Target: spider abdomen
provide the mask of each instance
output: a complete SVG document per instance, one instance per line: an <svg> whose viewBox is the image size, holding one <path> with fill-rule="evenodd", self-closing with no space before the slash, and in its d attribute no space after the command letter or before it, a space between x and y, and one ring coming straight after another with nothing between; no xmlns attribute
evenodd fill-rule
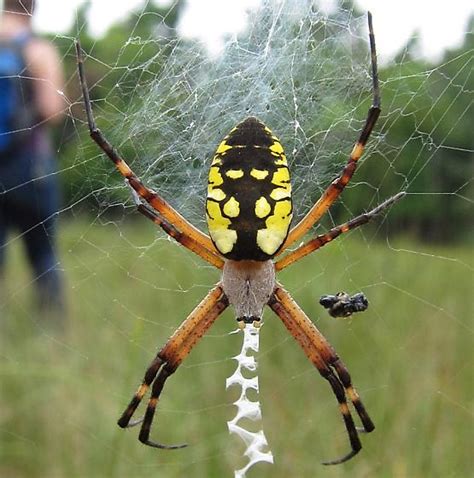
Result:
<svg viewBox="0 0 474 478"><path fill-rule="evenodd" d="M286 239L292 216L291 184L287 161L281 144L268 127L255 118L251 117L238 124L220 144L215 154L210 168L206 206L206 215L210 237L220 253L228 259L265 261L271 259L278 251Z"/></svg>

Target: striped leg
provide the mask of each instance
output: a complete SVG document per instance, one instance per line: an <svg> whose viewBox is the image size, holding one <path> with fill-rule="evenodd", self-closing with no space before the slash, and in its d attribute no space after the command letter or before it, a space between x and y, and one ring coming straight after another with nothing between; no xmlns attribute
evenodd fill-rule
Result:
<svg viewBox="0 0 474 478"><path fill-rule="evenodd" d="M334 227L326 233L317 236L313 239L294 250L281 259L275 262L275 267L276 271L279 271L292 264L309 254L317 250L340 235L367 223L378 214L396 201L405 196L406 192L400 192L382 203L372 210L366 213L360 215L341 225Z"/></svg>
<svg viewBox="0 0 474 478"><path fill-rule="evenodd" d="M169 449L181 448L187 445L163 445L150 440L149 436L157 404L166 380L177 368L190 352L194 346L207 331L217 318L225 309L228 305L228 300L219 284L214 288L192 312L158 353L147 370L142 383L118 421L118 425L123 428L129 427L142 423L138 439L145 444L156 448ZM147 407L144 418L131 422L132 417L151 385L152 389L151 394Z"/></svg>
<svg viewBox="0 0 474 478"><path fill-rule="evenodd" d="M315 365L322 376L329 381L339 403L339 408L343 418L352 448L351 452L341 458L323 463L326 464L339 464L353 457L361 449L361 445L356 428L346 401L346 395L352 402L360 418L366 432L370 432L375 428L351 382L351 378L346 368L329 343L286 291L282 287L277 286L268 304L273 311L278 315L289 331L298 342L311 362Z"/></svg>
<svg viewBox="0 0 474 478"><path fill-rule="evenodd" d="M84 70L82 52L79 42L76 42L76 52L79 76L83 95L90 136L112 161L118 170L124 177L132 189L146 202L154 209L158 212L161 217L171 224L183 234L190 237L193 241L200 244L202 248L215 252L215 248L208 236L200 231L191 224L154 191L146 187L121 157L117 151L104 136L101 131L97 128L93 114L87 85Z"/></svg>
<svg viewBox="0 0 474 478"><path fill-rule="evenodd" d="M224 261L220 256L205 248L199 243L195 241L189 236L183 234L170 224L164 220L153 210L149 207L141 203L137 203L137 210L142 214L164 230L167 234L173 238L179 243L185 247L198 255L210 264L219 269L223 269Z"/></svg>
<svg viewBox="0 0 474 478"><path fill-rule="evenodd" d="M306 215L290 232L279 254L292 244L304 236L327 211L331 205L335 202L346 186L352 177L357 166L358 161L364 152L365 146L379 116L381 111L380 104L380 95L378 79L377 62L374 36L372 22L372 17L369 11L368 17L372 75L373 89L373 101L368 113L364 127L361 132L358 140L354 146L347 163L340 176L334 180Z"/></svg>

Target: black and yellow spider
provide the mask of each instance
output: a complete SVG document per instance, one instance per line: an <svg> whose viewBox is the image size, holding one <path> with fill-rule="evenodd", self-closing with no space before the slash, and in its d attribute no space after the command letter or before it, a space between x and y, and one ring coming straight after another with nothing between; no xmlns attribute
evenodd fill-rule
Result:
<svg viewBox="0 0 474 478"><path fill-rule="evenodd" d="M373 89L373 103L369 110L366 122L342 172L329 186L303 219L290 230L292 207L290 175L282 145L270 129L254 117L249 117L237 125L218 146L210 167L206 207L209 236L197 229L175 210L158 194L144 185L96 126L85 79L80 44L76 44L78 67L91 137L113 162L132 189L138 210L178 242L215 267L222 270L221 280L185 320L155 357L145 373L144 379L117 424L124 428L142 423L138 439L146 445L163 449L176 449L187 445L163 445L150 440L149 435L156 407L166 380L178 367L222 312L230 305L234 306L237 320L242 328L248 323L259 324L265 304L273 310L300 345L309 359L329 383L337 399L350 441L351 451L343 457L323 463L334 464L345 462L359 452L362 446L347 402L349 398L360 418L365 432L374 431L374 425L352 383L347 369L330 344L275 278L275 273L323 246L341 234L366 223L378 213L403 195L399 194L387 200L374 209L309 240L281 258L279 256L308 232L336 200L352 177L369 136L380 113L380 102L374 37L371 16L369 12L369 33L371 54ZM151 395L143 418L131 422L132 415L151 386Z"/></svg>

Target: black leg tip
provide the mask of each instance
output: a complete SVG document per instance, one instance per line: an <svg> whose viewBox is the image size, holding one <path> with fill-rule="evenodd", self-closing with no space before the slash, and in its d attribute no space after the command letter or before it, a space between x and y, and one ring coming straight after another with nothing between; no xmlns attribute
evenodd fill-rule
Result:
<svg viewBox="0 0 474 478"><path fill-rule="evenodd" d="M341 464L349 460L359 453L361 449L360 447L359 449L355 449L350 452L346 455L338 459L327 461L322 462L322 464L326 466L335 465Z"/></svg>

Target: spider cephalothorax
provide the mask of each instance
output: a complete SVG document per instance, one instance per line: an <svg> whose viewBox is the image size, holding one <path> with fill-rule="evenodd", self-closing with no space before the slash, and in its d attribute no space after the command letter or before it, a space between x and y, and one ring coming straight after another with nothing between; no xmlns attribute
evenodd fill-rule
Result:
<svg viewBox="0 0 474 478"><path fill-rule="evenodd" d="M227 260L224 266L222 276L222 284L223 290L228 299L230 304L234 306L236 317L242 327L246 323L258 323L261 319L264 307L268 302L275 287L275 268L273 262L269 260L265 261L241 260L242 261Z"/></svg>
<svg viewBox="0 0 474 478"><path fill-rule="evenodd" d="M351 451L342 457L324 464L342 463L356 454L362 447L348 404L349 399L357 413L366 433L372 431L374 426L353 386L347 369L331 345L281 285L276 282L275 273L322 247L340 235L365 223L405 194L400 193L385 201L376 208L307 241L282 257L277 257L306 235L337 199L353 175L366 143L380 113L380 102L374 38L371 17L369 13L369 34L372 66L373 100L365 124L342 172L328 187L320 198L297 225L290 229L292 214L290 175L282 146L269 128L255 118L248 118L235 127L218 146L210 168L206 212L210 237L196 228L167 203L161 196L143 184L96 126L85 80L80 44L76 45L79 72L90 134L93 139L112 161L131 187L138 211L151 220L178 242L218 269L223 270L221 280L191 313L157 354L145 374L144 379L117 423L122 427L141 424L139 440L150 446L167 449L180 448L185 445L164 445L150 440L150 430L158 401L166 380L177 368L222 312L231 304L236 309L236 317L243 328L247 322L259 322L264 305L268 305L281 320L319 372L329 383L336 397L351 444ZM150 387L151 392L144 418L131 421L132 416ZM355 306L351 303L346 310L353 310Z"/></svg>

